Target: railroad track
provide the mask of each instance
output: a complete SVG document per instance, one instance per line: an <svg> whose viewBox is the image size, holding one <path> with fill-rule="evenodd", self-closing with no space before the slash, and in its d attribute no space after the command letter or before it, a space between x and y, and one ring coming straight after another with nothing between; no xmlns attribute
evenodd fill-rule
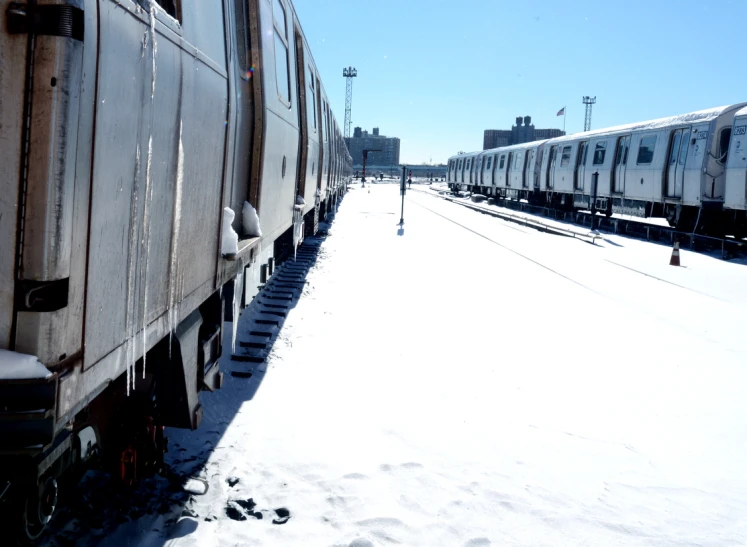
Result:
<svg viewBox="0 0 747 547"><path fill-rule="evenodd" d="M725 260L740 257L747 257L747 241L728 237L721 238L677 231L672 227L660 226L634 220L611 218L597 215L596 220L596 230L669 245L678 239L682 248L697 252L714 254ZM434 196L482 213L558 235L573 237L594 243L599 235L551 225L526 215L538 216L574 225L590 228L592 216L587 212L574 212L562 211L510 200L501 200L499 205L493 206L469 202L462 198L449 195L441 191L411 188L421 193ZM524 215L505 212L500 209L509 209L522 212Z"/></svg>

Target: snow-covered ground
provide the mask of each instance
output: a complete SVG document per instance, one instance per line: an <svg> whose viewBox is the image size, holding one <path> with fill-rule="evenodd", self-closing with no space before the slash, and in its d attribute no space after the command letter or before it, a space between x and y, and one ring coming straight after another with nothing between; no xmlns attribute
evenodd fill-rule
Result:
<svg viewBox="0 0 747 547"><path fill-rule="evenodd" d="M669 248L606 234L598 246L541 233L474 212L424 193L408 192L403 229L399 229L400 199L396 184L368 185L354 185L343 201L300 301L291 311L269 357L266 373L259 369L251 379L227 377L225 389L202 396L205 416L199 432L171 431L170 464L178 475L196 474L210 485L207 494L173 498L160 514L139 515L108 533L104 545L222 546L227 545L369 546L588 545L747 545L747 381L745 323L747 268L683 250L681 268L669 267ZM77 545L93 544L100 539L82 537ZM242 317L238 338L249 336ZM223 359L224 370L238 369L237 364Z"/></svg>
<svg viewBox="0 0 747 547"><path fill-rule="evenodd" d="M659 217L649 217L647 218L624 214L615 213L610 218L623 220L634 221L654 226L669 227L669 224L665 218ZM443 182L434 182L428 189L437 192L444 192L451 193L447 183ZM490 207L500 207L500 205L488 205L484 203L485 206ZM514 215L517 211L511 209L506 209ZM579 212L587 214L591 214L589 210Z"/></svg>

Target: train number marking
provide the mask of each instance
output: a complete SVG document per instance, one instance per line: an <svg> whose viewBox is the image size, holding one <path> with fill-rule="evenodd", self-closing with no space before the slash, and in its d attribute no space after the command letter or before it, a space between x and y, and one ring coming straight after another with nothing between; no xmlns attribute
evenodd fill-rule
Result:
<svg viewBox="0 0 747 547"><path fill-rule="evenodd" d="M734 128L734 134L737 135L743 135L747 134L747 125L742 125L744 126L738 126Z"/></svg>
<svg viewBox="0 0 747 547"><path fill-rule="evenodd" d="M706 139L707 139L708 133L707 131L701 131L697 133L697 137L696 135L697 140Z"/></svg>

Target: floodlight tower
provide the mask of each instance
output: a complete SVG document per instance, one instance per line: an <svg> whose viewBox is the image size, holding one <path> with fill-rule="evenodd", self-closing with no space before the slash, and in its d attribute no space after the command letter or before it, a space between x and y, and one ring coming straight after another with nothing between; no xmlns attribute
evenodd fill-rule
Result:
<svg viewBox="0 0 747 547"><path fill-rule="evenodd" d="M350 137L351 116L352 102L352 92L353 78L357 77L357 71L354 67L343 68L343 76L346 80L346 101L345 110L344 133L345 139Z"/></svg>
<svg viewBox="0 0 747 547"><path fill-rule="evenodd" d="M584 131L590 131L591 127L592 105L596 103L596 97L583 96L582 101L585 105L585 114Z"/></svg>

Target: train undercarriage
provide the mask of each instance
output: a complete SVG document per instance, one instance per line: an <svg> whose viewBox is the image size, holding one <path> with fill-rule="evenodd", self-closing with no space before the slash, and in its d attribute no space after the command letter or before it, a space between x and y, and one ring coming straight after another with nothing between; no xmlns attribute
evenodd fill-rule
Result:
<svg viewBox="0 0 747 547"><path fill-rule="evenodd" d="M688 206L673 201L658 203L627 199L619 197L597 197L594 205L597 213L610 217L614 214L622 214L644 218L664 218L670 226L678 231L720 238L730 234L739 239L747 236L747 218L744 211L724 211L718 203L706 204L702 207ZM590 195L535 190L502 188L494 188L450 183L449 188L454 193L465 191L475 194L483 194L500 200L513 201L524 201L528 204L560 211L575 211L592 210Z"/></svg>
<svg viewBox="0 0 747 547"><path fill-rule="evenodd" d="M169 450L165 427L197 429L203 416L198 392L218 390L224 382L220 366L223 321L233 320L235 287L233 280L217 291L137 361L131 372L137 377L133 387L130 376L123 374L104 388L56 434L52 432L57 381L18 380L0 382L0 398L5 406L0 411L0 430L4 437L4 448L0 455L0 522L15 545L32 545L43 535L48 523L87 469L96 468L109 474L114 488L132 488L141 480L165 471L164 454ZM335 209L345 188L344 184L319 203L300 220L303 236L316 235L320 223ZM294 226L273 242L273 262L292 255ZM241 309L253 298L252 287L248 286L246 291L238 294Z"/></svg>

